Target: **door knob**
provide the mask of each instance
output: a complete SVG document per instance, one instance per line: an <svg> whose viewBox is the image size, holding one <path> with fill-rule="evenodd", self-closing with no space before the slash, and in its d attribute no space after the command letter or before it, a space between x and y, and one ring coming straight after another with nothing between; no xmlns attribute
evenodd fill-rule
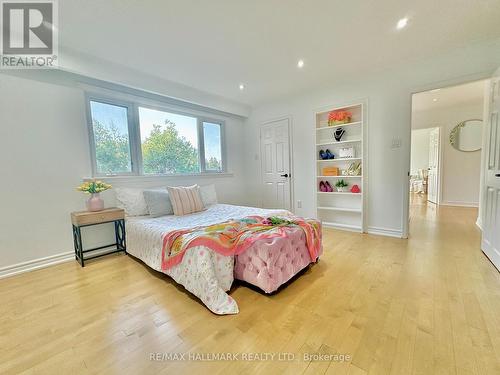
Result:
<svg viewBox="0 0 500 375"><path fill-rule="evenodd" d="M498 174L495 174L495 177L500 177L500 173L496 173Z"/></svg>
<svg viewBox="0 0 500 375"><path fill-rule="evenodd" d="M286 173L279 176L284 177L285 177L285 178L290 176Z"/></svg>

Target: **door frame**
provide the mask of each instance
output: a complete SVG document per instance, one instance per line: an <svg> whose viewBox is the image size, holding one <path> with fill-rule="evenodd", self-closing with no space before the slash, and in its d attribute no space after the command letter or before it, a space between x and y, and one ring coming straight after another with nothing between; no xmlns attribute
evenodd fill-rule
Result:
<svg viewBox="0 0 500 375"><path fill-rule="evenodd" d="M408 146L406 155L407 159L407 168L403 176L403 198L402 221L402 238L408 238L409 232L409 222L410 190L409 175L411 167L411 137L412 123L413 103L412 99L414 94L420 93L436 89L447 88L477 81L490 79L493 73L491 71L487 72L481 72L469 75L457 77L442 81L437 81L410 88L409 97L408 95L409 107L407 125L409 129L407 141Z"/></svg>
<svg viewBox="0 0 500 375"><path fill-rule="evenodd" d="M438 183L437 190L436 205L440 205L442 200L442 185L443 180L442 176L443 176L442 170L443 160L443 152L444 146L443 141L444 137L442 136L443 130L443 126L434 126L426 129L439 129L438 148L438 154L437 177L437 185ZM428 184L426 188L428 189ZM427 194L428 197L428 190Z"/></svg>
<svg viewBox="0 0 500 375"><path fill-rule="evenodd" d="M291 177L289 177L290 199L290 211L295 212L296 208L294 202L294 182L295 174L293 162L293 123L291 114L269 119L262 122L259 127L259 144L260 178L260 189L262 189L264 179L262 167L262 153L261 146L262 132L262 128L274 122L285 120L287 120L288 124L288 130L289 164L290 173ZM263 207L263 198L259 198L259 203L260 207Z"/></svg>

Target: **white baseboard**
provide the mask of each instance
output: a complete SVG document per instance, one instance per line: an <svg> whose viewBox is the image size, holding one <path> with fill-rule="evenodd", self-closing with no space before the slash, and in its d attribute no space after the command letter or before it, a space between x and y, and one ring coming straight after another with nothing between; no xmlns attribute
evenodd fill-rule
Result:
<svg viewBox="0 0 500 375"><path fill-rule="evenodd" d="M377 235L399 238L403 238L403 234L402 230L397 230L385 228L377 227L373 227L373 226L367 228L367 233Z"/></svg>
<svg viewBox="0 0 500 375"><path fill-rule="evenodd" d="M478 202L472 202L454 201L442 201L441 200L440 205L447 206L469 207L472 207L476 208L479 206Z"/></svg>
<svg viewBox="0 0 500 375"><path fill-rule="evenodd" d="M0 279L19 274L27 272L57 264L69 261L74 259L75 255L74 251L69 251L71 252L62 253L46 257L28 261L0 268Z"/></svg>
<svg viewBox="0 0 500 375"><path fill-rule="evenodd" d="M493 248L488 242L483 239L481 244L482 246L481 247L483 252L489 259L493 265L499 272L500 270L500 253Z"/></svg>
<svg viewBox="0 0 500 375"><path fill-rule="evenodd" d="M482 231L483 231L482 221L480 217L478 217L476 222L476 226Z"/></svg>

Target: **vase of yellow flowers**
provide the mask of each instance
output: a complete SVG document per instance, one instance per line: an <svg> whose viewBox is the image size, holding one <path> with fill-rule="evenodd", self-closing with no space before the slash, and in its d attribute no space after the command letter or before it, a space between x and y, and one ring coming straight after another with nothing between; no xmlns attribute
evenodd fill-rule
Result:
<svg viewBox="0 0 500 375"><path fill-rule="evenodd" d="M79 191L81 191L87 194L90 194L90 197L86 200L86 204L87 210L92 212L104 210L104 202L100 195L100 193L107 190L112 188L112 186L101 181L97 181L93 180L94 181L85 182L76 189Z"/></svg>

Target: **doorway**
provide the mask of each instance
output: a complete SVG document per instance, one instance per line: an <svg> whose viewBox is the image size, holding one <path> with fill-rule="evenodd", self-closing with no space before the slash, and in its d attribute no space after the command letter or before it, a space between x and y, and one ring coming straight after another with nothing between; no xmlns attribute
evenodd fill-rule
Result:
<svg viewBox="0 0 500 375"><path fill-rule="evenodd" d="M483 80L416 93L412 95L411 138L411 161L409 189L409 229L410 235L412 230L412 217L424 208L426 213L433 212L437 213L442 206L467 208L477 213L480 197L481 146L482 140L485 89L487 80Z"/></svg>
<svg viewBox="0 0 500 375"><path fill-rule="evenodd" d="M261 165L263 189L262 204L263 208L292 209L291 182L290 137L290 122L289 118L285 118L262 124L260 137L261 141L260 149L261 151Z"/></svg>

